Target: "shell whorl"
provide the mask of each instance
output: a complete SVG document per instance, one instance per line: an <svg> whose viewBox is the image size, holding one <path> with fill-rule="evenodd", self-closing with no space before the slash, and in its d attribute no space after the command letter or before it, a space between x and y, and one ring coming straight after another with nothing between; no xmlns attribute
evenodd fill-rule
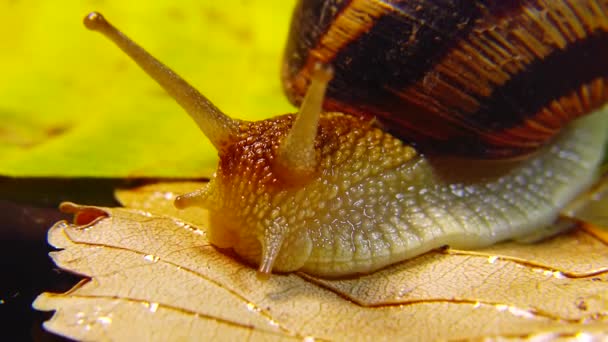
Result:
<svg viewBox="0 0 608 342"><path fill-rule="evenodd" d="M553 137L568 121L596 110L608 100L608 1L603 0L439 1L389 1L371 0L317 1L302 0L296 8L284 60L283 73L284 87L292 102L298 103L308 84L311 63L318 60L335 66L335 77L329 86L324 108L365 116L377 116L386 128L424 152L487 158L510 158L533 152Z"/></svg>

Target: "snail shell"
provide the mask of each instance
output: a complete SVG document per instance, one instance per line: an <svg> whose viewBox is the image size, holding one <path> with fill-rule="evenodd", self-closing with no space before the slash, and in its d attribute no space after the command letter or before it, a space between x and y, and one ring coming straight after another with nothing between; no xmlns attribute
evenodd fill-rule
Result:
<svg viewBox="0 0 608 342"><path fill-rule="evenodd" d="M509 1L431 0L331 0L327 1L301 0L296 7L284 59L283 79L286 92L292 103L299 104L308 84L313 64L319 61L332 65L336 71L334 80L330 83L324 109L351 113L362 116L377 116L387 129L424 152L480 158L511 158L531 153L551 139L571 120L599 108L608 99L608 0L531 0Z"/></svg>
<svg viewBox="0 0 608 342"><path fill-rule="evenodd" d="M118 31L95 12L85 18L85 25L106 35L128 54L187 111L218 150L220 160L217 171L205 188L177 197L176 207L201 206L210 210L209 241L220 248L231 248L248 262L259 265L259 273L300 271L330 277L367 273L445 245L460 248L477 248L508 239L535 239L554 233L559 226L552 225L562 207L594 181L603 154L608 132L608 112L599 112L574 121L533 154L515 161L486 162L463 159L433 159L419 153L415 148L381 129L368 116L360 117L337 112L322 112L321 104L331 107L341 102L336 93L351 75L342 74L354 63L317 63L312 67L300 68L302 77L294 77L293 85L310 80L298 115L285 115L257 122L240 121L229 118L181 78ZM570 102L582 112L595 107L605 99L604 78L594 69L590 84L582 83L568 95L572 102L554 98L549 104L561 108ZM447 45L458 45L454 38L476 31L469 27L475 18L505 17L514 14L510 5L483 5L478 1L465 19L453 18L455 34L446 36ZM415 4L421 5L424 20L446 32L451 31L430 16L445 7L444 14L449 16L460 8L458 1L400 2L404 11ZM438 96L430 102L444 106L454 96L437 91L448 84L441 80L449 72L436 66L450 52L443 46L424 67L442 75L435 86L423 88ZM389 6L385 1L310 2L311 6L343 9L329 16L317 20L330 26L351 6L366 4ZM578 1L577 9L594 9L593 23L582 27L599 27L606 22L604 4L597 1ZM480 78L479 84L487 84L490 97L499 90L497 80L518 68L509 64L494 76ZM569 50L586 44L568 45L564 51L585 60L588 50ZM382 105L382 100L363 105L353 101L355 112ZM344 98L357 101L356 96L367 96L364 90L356 88ZM377 19L365 7L357 11L359 17ZM439 131L461 132L471 125L448 127ZM517 66L525 73L541 70L521 63ZM501 123L493 133L514 130ZM417 112L428 107L421 102L419 108L413 105L406 108ZM461 87L470 94L482 85ZM477 143L495 142L482 134ZM460 68L454 73L474 79ZM329 100L324 102L327 86L332 90ZM490 151L496 146L490 144L477 150ZM369 89L369 94L384 93L382 89ZM412 67L395 73L411 73ZM570 86L572 81L564 78L561 82ZM371 27L360 32L374 32ZM544 95L544 88L534 90ZM312 13L304 10L303 18ZM460 107L450 108L452 114ZM548 55L543 61L554 60Z"/></svg>

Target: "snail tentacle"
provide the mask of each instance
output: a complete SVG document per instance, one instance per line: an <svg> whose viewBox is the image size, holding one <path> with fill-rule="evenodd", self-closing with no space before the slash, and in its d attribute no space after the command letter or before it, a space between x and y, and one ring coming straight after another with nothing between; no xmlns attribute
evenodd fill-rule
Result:
<svg viewBox="0 0 608 342"><path fill-rule="evenodd" d="M258 270L259 273L264 274L270 274L272 270L278 255L281 249L282 244L288 230L287 223L284 217L278 217L277 219L273 220L270 226L265 231L262 241L262 254Z"/></svg>
<svg viewBox="0 0 608 342"><path fill-rule="evenodd" d="M317 158L315 148L315 139L317 135L318 125L319 120L322 110L322 105L326 90L329 82L333 76L333 71L330 66L323 64L317 63L314 70L311 78L311 82L297 116L290 131L280 145L278 151L274 167L282 180L291 183L298 183L310 179L314 173L317 165Z"/></svg>
<svg viewBox="0 0 608 342"><path fill-rule="evenodd" d="M93 12L85 17L84 23L87 28L101 33L112 41L131 58L171 96L175 99L182 108L191 116L214 146L219 150L238 132L239 121L233 119L223 113L205 97L182 78L113 26L99 12Z"/></svg>
<svg viewBox="0 0 608 342"><path fill-rule="evenodd" d="M210 198L212 198L212 193L210 184L207 184L207 186L192 192L181 195L176 197L174 203L175 207L179 209L184 209L190 207L211 207Z"/></svg>
<svg viewBox="0 0 608 342"><path fill-rule="evenodd" d="M261 246L261 253L258 270L258 274L262 277L271 273L279 268L283 270L297 270L302 268L309 259L313 249L313 243L307 230L303 229L294 229L289 225L287 216L278 216L262 229L263 234L259 239ZM297 254L292 252L297 250Z"/></svg>

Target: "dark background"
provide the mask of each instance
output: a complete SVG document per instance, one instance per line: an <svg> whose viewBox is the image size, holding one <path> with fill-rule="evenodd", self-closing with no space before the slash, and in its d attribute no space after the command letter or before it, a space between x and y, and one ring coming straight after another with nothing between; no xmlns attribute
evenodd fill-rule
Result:
<svg viewBox="0 0 608 342"><path fill-rule="evenodd" d="M82 278L57 268L47 254L54 249L46 242L46 232L56 222L62 220L71 220L71 216L60 212L57 208L62 201L70 201L75 203L105 206L119 206L118 202L114 199L113 190L119 187L129 187L143 184L143 181L129 180L95 179L24 179L0 178L0 270L2 274L0 280L0 340L12 341L65 341L66 339L46 332L41 324L52 316L52 312L40 312L33 309L31 305L37 295L43 292L66 292Z"/></svg>

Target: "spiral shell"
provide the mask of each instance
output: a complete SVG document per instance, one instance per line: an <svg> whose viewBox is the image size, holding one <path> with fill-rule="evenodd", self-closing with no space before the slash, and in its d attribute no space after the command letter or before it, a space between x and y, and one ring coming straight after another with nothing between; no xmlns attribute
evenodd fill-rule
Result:
<svg viewBox="0 0 608 342"><path fill-rule="evenodd" d="M321 1L301 0L296 7L284 59L283 72L284 89L292 102L299 104L309 82L311 67L316 60L333 65L336 71L334 80L330 83L324 107L361 116L370 115L378 117L386 128L423 152L484 158L509 158L529 154L552 138L567 123L600 107L608 98L608 0L550 0L491 1L437 0L339 0Z"/></svg>

